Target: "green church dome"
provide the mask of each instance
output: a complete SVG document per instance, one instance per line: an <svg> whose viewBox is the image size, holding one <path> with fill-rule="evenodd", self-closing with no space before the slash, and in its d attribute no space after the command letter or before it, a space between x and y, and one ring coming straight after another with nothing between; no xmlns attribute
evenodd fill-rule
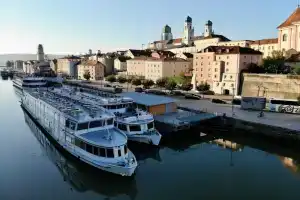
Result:
<svg viewBox="0 0 300 200"><path fill-rule="evenodd" d="M185 21L191 23L192 22L192 18L189 16L188 15Z"/></svg>
<svg viewBox="0 0 300 200"><path fill-rule="evenodd" d="M166 24L163 28L162 33L171 33L171 27L167 25Z"/></svg>

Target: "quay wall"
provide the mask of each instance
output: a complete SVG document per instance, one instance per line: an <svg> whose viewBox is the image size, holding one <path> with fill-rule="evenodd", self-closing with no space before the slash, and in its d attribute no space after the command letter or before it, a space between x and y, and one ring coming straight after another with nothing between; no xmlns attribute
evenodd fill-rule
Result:
<svg viewBox="0 0 300 200"><path fill-rule="evenodd" d="M267 98L272 98L291 99L295 99L299 96L300 90L300 75L293 75L271 74L252 74L244 73L242 79L242 96L253 97L259 96L263 96Z"/></svg>

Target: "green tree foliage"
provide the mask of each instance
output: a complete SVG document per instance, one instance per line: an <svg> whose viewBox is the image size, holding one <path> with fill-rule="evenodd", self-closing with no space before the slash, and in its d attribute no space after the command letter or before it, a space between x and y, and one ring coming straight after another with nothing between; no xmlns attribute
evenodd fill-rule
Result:
<svg viewBox="0 0 300 200"><path fill-rule="evenodd" d="M142 84L141 79L136 78L132 80L132 84L136 86L138 86Z"/></svg>
<svg viewBox="0 0 300 200"><path fill-rule="evenodd" d="M10 60L6 61L6 67L13 67L14 63L13 61L8 61Z"/></svg>
<svg viewBox="0 0 300 200"><path fill-rule="evenodd" d="M106 80L112 83L112 82L116 82L116 77L114 75L110 75L106 77Z"/></svg>
<svg viewBox="0 0 300 200"><path fill-rule="evenodd" d="M154 85L154 81L152 80L146 79L142 81L142 84L145 89L149 89L150 87Z"/></svg>
<svg viewBox="0 0 300 200"><path fill-rule="evenodd" d="M193 87L193 85L191 83L187 82L183 84L182 83L181 89L187 91L191 90Z"/></svg>
<svg viewBox="0 0 300 200"><path fill-rule="evenodd" d="M294 74L300 75L300 65L297 65L293 67L293 70Z"/></svg>
<svg viewBox="0 0 300 200"><path fill-rule="evenodd" d="M197 90L200 91L208 91L210 89L210 85L209 84L205 82L204 84L201 84L196 87Z"/></svg>
<svg viewBox="0 0 300 200"><path fill-rule="evenodd" d="M159 87L165 87L168 81L168 78L166 77L162 77L164 78L160 78L156 80L156 85Z"/></svg>
<svg viewBox="0 0 300 200"><path fill-rule="evenodd" d="M86 70L83 75L83 78L87 79L85 80L90 80L91 76L89 71L87 70Z"/></svg>
<svg viewBox="0 0 300 200"><path fill-rule="evenodd" d="M120 83L124 83L128 80L123 76L118 76L117 81Z"/></svg>
<svg viewBox="0 0 300 200"><path fill-rule="evenodd" d="M133 76L127 76L127 82L130 83L131 83L134 78Z"/></svg>
<svg viewBox="0 0 300 200"><path fill-rule="evenodd" d="M265 73L265 71L263 67L256 65L258 64L253 63L249 63L245 69L244 68L243 72L248 73Z"/></svg>
<svg viewBox="0 0 300 200"><path fill-rule="evenodd" d="M263 63L262 66L265 72L265 73L282 74L287 74L292 72L292 70L290 66L286 66L285 63L285 61L284 52L280 51L273 51L272 54L272 56L268 56L267 58L263 59Z"/></svg>
<svg viewBox="0 0 300 200"><path fill-rule="evenodd" d="M176 88L177 84L174 80L170 79L166 84L165 88L168 90L174 90Z"/></svg>

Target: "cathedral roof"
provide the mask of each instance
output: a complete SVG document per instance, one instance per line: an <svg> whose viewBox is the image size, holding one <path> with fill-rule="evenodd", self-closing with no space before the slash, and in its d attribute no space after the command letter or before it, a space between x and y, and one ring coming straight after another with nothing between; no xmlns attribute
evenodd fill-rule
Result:
<svg viewBox="0 0 300 200"><path fill-rule="evenodd" d="M278 38L270 38L272 39L268 39L256 40L250 43L253 45L263 45L270 44L274 44L278 43Z"/></svg>
<svg viewBox="0 0 300 200"><path fill-rule="evenodd" d="M185 21L191 23L192 22L192 18L189 16L188 15Z"/></svg>
<svg viewBox="0 0 300 200"><path fill-rule="evenodd" d="M283 28L291 25L295 22L299 22L300 20L300 7L296 7L298 8L288 17L286 21L285 21L276 28Z"/></svg>
<svg viewBox="0 0 300 200"><path fill-rule="evenodd" d="M204 52L215 52L217 54L254 54L261 55L262 53L262 52L255 50L251 48L246 47L234 46L210 46L206 48L203 51ZM203 52L201 51L200 51L198 52L201 53Z"/></svg>

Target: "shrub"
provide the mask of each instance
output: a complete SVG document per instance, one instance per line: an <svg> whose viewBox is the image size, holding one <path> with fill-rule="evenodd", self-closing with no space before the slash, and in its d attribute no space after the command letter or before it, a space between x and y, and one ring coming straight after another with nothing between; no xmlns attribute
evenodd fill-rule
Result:
<svg viewBox="0 0 300 200"><path fill-rule="evenodd" d="M116 77L114 75L110 75L106 77L106 80L112 83L112 82L116 82Z"/></svg>
<svg viewBox="0 0 300 200"><path fill-rule="evenodd" d="M123 76L119 76L117 80L119 83L124 83L128 80Z"/></svg>
<svg viewBox="0 0 300 200"><path fill-rule="evenodd" d="M150 87L154 85L154 81L152 80L146 79L142 81L142 84L145 89L149 89Z"/></svg>
<svg viewBox="0 0 300 200"><path fill-rule="evenodd" d="M169 80L166 85L165 88L169 90L174 90L175 89L177 85L175 81L173 80Z"/></svg>
<svg viewBox="0 0 300 200"><path fill-rule="evenodd" d="M156 85L159 87L165 87L168 81L168 78L164 77L162 78L160 78L156 80Z"/></svg>
<svg viewBox="0 0 300 200"><path fill-rule="evenodd" d="M142 84L141 80L137 78L136 78L132 80L132 84L136 86L138 86Z"/></svg>

